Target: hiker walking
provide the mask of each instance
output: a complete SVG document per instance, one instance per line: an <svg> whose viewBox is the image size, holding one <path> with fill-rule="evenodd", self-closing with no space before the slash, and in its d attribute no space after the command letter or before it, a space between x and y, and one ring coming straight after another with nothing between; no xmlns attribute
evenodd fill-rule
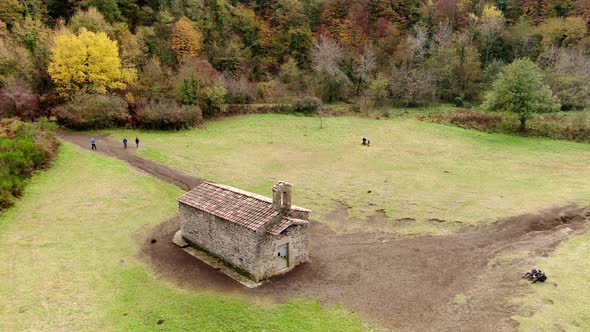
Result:
<svg viewBox="0 0 590 332"><path fill-rule="evenodd" d="M127 148L127 144L128 142L127 138L124 138L123 140L124 148L126 149Z"/></svg>
<svg viewBox="0 0 590 332"><path fill-rule="evenodd" d="M137 148L139 147L139 142L140 142L138 137L136 137L135 141L136 145L136 149Z"/></svg>
<svg viewBox="0 0 590 332"><path fill-rule="evenodd" d="M95 138L91 138L90 142L91 144L91 148L92 150L96 150L97 149L96 145L96 141Z"/></svg>

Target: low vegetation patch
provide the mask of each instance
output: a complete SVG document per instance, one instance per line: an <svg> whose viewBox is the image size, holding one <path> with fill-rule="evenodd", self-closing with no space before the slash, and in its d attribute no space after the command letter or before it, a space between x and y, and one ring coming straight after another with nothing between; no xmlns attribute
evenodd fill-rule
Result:
<svg viewBox="0 0 590 332"><path fill-rule="evenodd" d="M586 111L564 112L537 115L531 118L527 123L527 130L522 132L519 122L518 116L514 114L495 112L484 112L473 110L461 110L450 112L434 112L421 114L417 114L416 117L423 121L452 125L467 129L473 129L490 133L500 133L525 136L538 137L543 137L581 142L590 142L590 112Z"/></svg>
<svg viewBox="0 0 590 332"><path fill-rule="evenodd" d="M195 105L181 105L172 100L161 100L158 102L151 102L138 110L137 113L137 120L139 125L145 129L164 130L175 130L191 128L198 124L202 119L202 113L200 108Z"/></svg>
<svg viewBox="0 0 590 332"><path fill-rule="evenodd" d="M54 127L45 122L35 123L25 123L15 119L0 119L0 210L10 206L14 203L14 199L22 195L27 179L32 175L35 170L45 167L49 164L56 153L59 143L54 135Z"/></svg>
<svg viewBox="0 0 590 332"><path fill-rule="evenodd" d="M279 113L290 113L292 109L290 104L231 104L227 106L226 115L233 115L256 114Z"/></svg>
<svg viewBox="0 0 590 332"><path fill-rule="evenodd" d="M118 96L114 95L84 94L77 97L68 103L57 108L56 112L58 123L69 128L80 130L112 128L124 125L128 120L127 104L125 100Z"/></svg>
<svg viewBox="0 0 590 332"><path fill-rule="evenodd" d="M296 100L293 104L292 108L294 112L300 113L308 115L314 114L318 112L322 106L322 102L319 98L311 96L307 96L300 99Z"/></svg>

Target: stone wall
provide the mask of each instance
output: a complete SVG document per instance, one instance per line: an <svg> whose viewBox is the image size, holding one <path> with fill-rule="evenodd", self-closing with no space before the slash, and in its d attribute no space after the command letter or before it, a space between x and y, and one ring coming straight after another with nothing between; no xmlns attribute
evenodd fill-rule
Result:
<svg viewBox="0 0 590 332"><path fill-rule="evenodd" d="M179 202L180 221L181 235L190 243L214 256L223 260L228 264L244 272L249 273L251 278L257 281L270 277L278 273L286 272L309 259L308 226L304 225L291 226L277 236L268 233L263 229L256 232ZM289 255L288 268L279 271L277 257L279 246L289 242ZM301 216L307 216L308 213L301 212Z"/></svg>
<svg viewBox="0 0 590 332"><path fill-rule="evenodd" d="M290 226L278 236L276 236L266 233L262 236L260 244L260 255L258 263L259 274L264 278L267 278L278 273L284 273L292 269L298 265L309 260L309 242L307 233L308 229L307 225ZM288 242L289 257L288 268L278 271L278 250L279 246Z"/></svg>
<svg viewBox="0 0 590 332"><path fill-rule="evenodd" d="M288 212L289 217L305 220L309 220L309 213L308 211L304 211L292 209Z"/></svg>
<svg viewBox="0 0 590 332"><path fill-rule="evenodd" d="M259 236L255 231L248 229L186 205L179 203L182 236L189 242L206 251L212 255L222 259L227 263L238 269L251 274L256 280L256 275L258 263L257 257Z"/></svg>

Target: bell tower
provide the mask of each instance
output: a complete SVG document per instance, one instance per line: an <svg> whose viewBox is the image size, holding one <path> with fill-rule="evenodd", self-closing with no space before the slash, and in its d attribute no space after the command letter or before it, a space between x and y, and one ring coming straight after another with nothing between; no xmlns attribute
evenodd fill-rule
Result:
<svg viewBox="0 0 590 332"><path fill-rule="evenodd" d="M292 185L288 183L283 181L279 181L272 187L273 197L273 208L280 213L289 211L291 208L291 203Z"/></svg>

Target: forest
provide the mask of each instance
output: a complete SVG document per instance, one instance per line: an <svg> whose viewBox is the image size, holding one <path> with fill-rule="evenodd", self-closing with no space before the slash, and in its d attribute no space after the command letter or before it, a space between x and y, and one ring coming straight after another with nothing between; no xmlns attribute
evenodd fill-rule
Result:
<svg viewBox="0 0 590 332"><path fill-rule="evenodd" d="M516 59L526 58L540 71L544 86L549 87L562 110L583 109L589 105L590 79L590 0L526 0L514 1L444 0L275 0L271 1L191 0L8 0L0 2L0 114L6 117L17 116L24 120L56 116L60 124L79 129L127 126L155 129L179 129L193 126L206 117L224 115L232 104L292 104L295 109L311 112L322 103L345 102L360 111L395 106L410 107L447 103L463 106L479 106L501 71Z"/></svg>

